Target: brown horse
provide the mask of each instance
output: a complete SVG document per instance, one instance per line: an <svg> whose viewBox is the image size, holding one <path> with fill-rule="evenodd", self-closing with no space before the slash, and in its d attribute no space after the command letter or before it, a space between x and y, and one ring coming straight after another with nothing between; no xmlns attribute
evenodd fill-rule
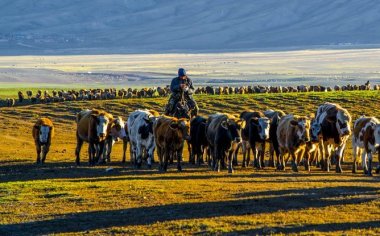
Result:
<svg viewBox="0 0 380 236"><path fill-rule="evenodd" d="M101 110L94 109L92 110L86 110L82 111L78 114L76 119L77 125L77 130L76 134L77 138L77 145L75 153L76 155L76 164L79 165L80 163L80 151L84 141L89 143L88 153L89 155L89 164L93 165L99 161L101 156L104 152L105 142L110 132L110 123L113 119L112 115L106 112Z"/></svg>
<svg viewBox="0 0 380 236"><path fill-rule="evenodd" d="M33 127L32 134L35 142L37 154L37 159L36 163L38 164L40 163L44 163L51 144L51 139L54 135L54 128L53 124L51 120L47 118L40 118L35 124ZM41 156L41 150L42 152L42 159Z"/></svg>

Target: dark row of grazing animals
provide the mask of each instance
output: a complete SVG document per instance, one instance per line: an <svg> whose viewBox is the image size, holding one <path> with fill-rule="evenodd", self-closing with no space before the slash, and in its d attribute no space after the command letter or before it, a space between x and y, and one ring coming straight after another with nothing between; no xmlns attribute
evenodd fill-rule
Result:
<svg viewBox="0 0 380 236"><path fill-rule="evenodd" d="M354 123L352 132L352 119L347 110L334 103L326 103L319 106L313 117L307 116L299 116L278 111L268 110L264 112L256 111L243 111L239 116L222 113L213 114L206 118L198 116L190 120L164 116L153 110L137 110L131 113L126 123L121 117L114 117L110 114L101 110L85 110L79 113L76 118L77 132L76 164L80 165L80 153L83 142L89 143L88 152L90 165L109 161L114 141L123 140L123 162L125 162L125 153L129 141L131 162L136 168L140 168L145 159L149 169L153 165L155 148L159 158L161 171L166 171L169 163L176 159L178 171L182 170L181 165L184 143L188 142L190 155L189 162L200 164L204 162L204 155L213 170L218 171L227 164L229 174L233 172L233 166L237 164L238 149L242 148L243 158L242 167L250 166L250 154L253 154L253 167L259 169L265 168L264 156L266 143L270 143L270 156L268 165L274 167L278 170L285 170L286 164L290 158L293 171L298 172L298 167L302 161L306 170L310 171L310 167L313 162L323 170L329 171L334 160L336 173L342 172L341 164L348 138L353 132L353 139L354 159L353 172L357 171L357 155L361 155L364 174L372 175L373 154L378 153L380 163L380 123L375 117L361 117ZM38 121L33 128L33 135L37 149L37 163L44 162L49 148L54 131L53 124L50 120L43 118ZM45 147L41 158L41 146ZM380 164L375 171L380 172Z"/></svg>
<svg viewBox="0 0 380 236"><path fill-rule="evenodd" d="M343 91L368 90L380 90L380 85L374 85L372 88L368 80L364 85L352 85L350 84L342 86L337 85L333 87L316 85L310 86L305 85L293 86L263 86L259 85L253 86L229 87L231 86L219 87L213 87L209 86L203 87L199 87L195 90L195 94L221 95L238 94L243 94L266 93L277 93L300 92L320 92Z"/></svg>
<svg viewBox="0 0 380 236"><path fill-rule="evenodd" d="M118 90L114 88L106 89L90 89L70 90L66 91L62 90L58 91L53 89L50 94L50 92L46 90L44 91L38 90L35 96L31 90L26 91L27 99L22 91L18 91L18 98L17 102L22 104L26 100L30 103L45 103L69 101L92 100L100 100L120 98L133 98L156 97L165 97L170 95L170 89L167 85L166 87L160 87L136 89L131 88ZM312 86L300 85L295 87L289 86L250 86L232 87L228 86L222 87L215 87L209 86L203 87L199 87L195 90L195 94L221 95L238 94L270 93L304 92L318 92L341 91L368 90L380 90L380 85L374 85L372 88L369 81L363 85L353 85L349 84L344 86L339 86L337 85L333 87L319 86ZM16 100L7 97L5 104L6 106L10 107L16 105Z"/></svg>
<svg viewBox="0 0 380 236"><path fill-rule="evenodd" d="M31 90L26 91L27 99L22 91L18 91L18 98L17 102L22 104L26 101L33 104L36 103L46 103L59 102L70 101L93 100L103 100L121 98L131 98L154 97L165 97L169 95L170 91L169 87L157 87L153 88L149 88L135 89L130 88L126 89L120 89L118 90L114 88L106 89L91 89L69 90L54 90L50 91L44 90L38 90L35 95ZM12 106L16 104L11 104L7 101L12 99L6 99L6 106Z"/></svg>

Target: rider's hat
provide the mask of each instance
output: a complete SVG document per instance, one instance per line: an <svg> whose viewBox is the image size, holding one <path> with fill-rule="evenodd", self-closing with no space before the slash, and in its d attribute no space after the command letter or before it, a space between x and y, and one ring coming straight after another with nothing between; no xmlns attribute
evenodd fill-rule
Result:
<svg viewBox="0 0 380 236"><path fill-rule="evenodd" d="M186 74L186 72L184 68L179 68L178 73L178 75L179 77L187 75Z"/></svg>

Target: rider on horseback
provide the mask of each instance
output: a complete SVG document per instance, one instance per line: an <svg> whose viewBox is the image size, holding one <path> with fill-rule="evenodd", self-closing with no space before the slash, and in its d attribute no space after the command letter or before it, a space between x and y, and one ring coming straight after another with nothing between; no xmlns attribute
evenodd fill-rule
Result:
<svg viewBox="0 0 380 236"><path fill-rule="evenodd" d="M174 109L177 103L184 99L187 104L187 105L191 110L192 116L196 116L198 113L198 107L192 96L194 89L192 82L192 81L186 74L186 73L185 69L181 68L178 71L178 77L174 78L171 83L170 89L172 93L168 103L166 107L165 115L171 115L174 113Z"/></svg>

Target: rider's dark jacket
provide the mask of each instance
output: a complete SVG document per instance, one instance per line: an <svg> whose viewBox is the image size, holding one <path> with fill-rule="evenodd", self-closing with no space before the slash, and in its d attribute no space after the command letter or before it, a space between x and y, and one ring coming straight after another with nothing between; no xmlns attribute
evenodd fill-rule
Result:
<svg viewBox="0 0 380 236"><path fill-rule="evenodd" d="M192 80L188 77L185 79L181 79L178 77L177 77L173 79L172 80L170 87L171 92L173 97L178 98L181 94L181 89L180 85L182 84L186 84L188 88L188 90L183 92L186 94L184 95L192 95L194 91Z"/></svg>

